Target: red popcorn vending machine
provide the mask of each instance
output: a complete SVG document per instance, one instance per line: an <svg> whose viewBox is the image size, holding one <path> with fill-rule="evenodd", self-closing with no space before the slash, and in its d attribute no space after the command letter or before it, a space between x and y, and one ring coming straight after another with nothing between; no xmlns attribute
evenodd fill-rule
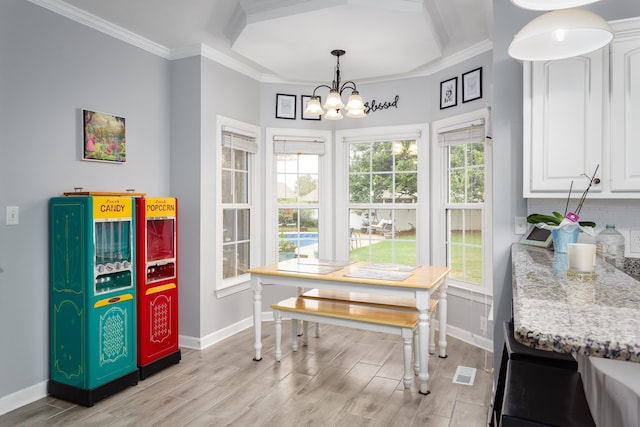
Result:
<svg viewBox="0 0 640 427"><path fill-rule="evenodd" d="M137 243L137 252L138 328L138 366L140 370L140 379L144 379L148 376L180 361L182 356L178 344L178 252L177 243L178 233L177 198L150 198L142 197L136 199Z"/></svg>

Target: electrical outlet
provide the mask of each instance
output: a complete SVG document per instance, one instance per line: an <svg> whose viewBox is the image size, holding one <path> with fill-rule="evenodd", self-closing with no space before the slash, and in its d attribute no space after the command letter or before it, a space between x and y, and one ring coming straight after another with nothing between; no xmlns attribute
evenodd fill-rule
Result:
<svg viewBox="0 0 640 427"><path fill-rule="evenodd" d="M526 217L515 217L515 234L520 235L522 235L526 234L528 227Z"/></svg>
<svg viewBox="0 0 640 427"><path fill-rule="evenodd" d="M480 319L480 328L482 332L487 332L487 317L485 316L481 316Z"/></svg>
<svg viewBox="0 0 640 427"><path fill-rule="evenodd" d="M640 253L640 229L630 229L630 252L635 253Z"/></svg>

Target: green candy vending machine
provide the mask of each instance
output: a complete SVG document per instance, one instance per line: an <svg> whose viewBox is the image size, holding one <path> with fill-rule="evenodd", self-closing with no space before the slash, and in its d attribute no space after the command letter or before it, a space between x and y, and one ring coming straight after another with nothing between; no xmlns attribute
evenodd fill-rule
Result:
<svg viewBox="0 0 640 427"><path fill-rule="evenodd" d="M47 391L52 396L90 407L99 400L137 383L139 379L136 348L135 220L134 201L130 193L68 193L69 195L50 199L49 209L50 233L50 378Z"/></svg>

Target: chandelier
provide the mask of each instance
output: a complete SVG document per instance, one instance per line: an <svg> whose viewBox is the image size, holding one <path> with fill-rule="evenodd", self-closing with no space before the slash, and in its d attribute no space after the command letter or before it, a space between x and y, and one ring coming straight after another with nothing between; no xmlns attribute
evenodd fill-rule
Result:
<svg viewBox="0 0 640 427"><path fill-rule="evenodd" d="M325 118L331 120L341 120L343 116L340 110L344 108L347 111L346 116L352 118L358 118L365 117L364 106L362 99L356 88L356 84L352 81L346 81L341 86L339 57L345 54L345 50L334 50L330 53L336 57L336 63L334 78L331 86L325 85L320 85L315 88L311 97L307 103L306 108L304 113L311 115L324 115ZM329 93L323 106L320 105L320 97L316 95L316 91L323 87L329 89ZM351 94L346 105L343 102L341 97L342 93L346 89L351 89Z"/></svg>

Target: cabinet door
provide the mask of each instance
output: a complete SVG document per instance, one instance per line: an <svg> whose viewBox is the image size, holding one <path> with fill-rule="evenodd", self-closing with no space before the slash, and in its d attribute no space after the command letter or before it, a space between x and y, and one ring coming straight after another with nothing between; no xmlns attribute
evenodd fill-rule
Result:
<svg viewBox="0 0 640 427"><path fill-rule="evenodd" d="M640 49L640 34L634 37L626 38L621 37L612 44L612 88L611 121L611 192L640 191Z"/></svg>
<svg viewBox="0 0 640 427"><path fill-rule="evenodd" d="M606 48L586 55L561 60L525 63L524 86L524 130L523 171L524 197L566 197L572 181L576 196L587 187L589 180L585 175L591 176L599 164L597 177L601 177L603 145L603 117L604 89L607 76ZM601 184L592 186L590 193L598 192L603 189Z"/></svg>

